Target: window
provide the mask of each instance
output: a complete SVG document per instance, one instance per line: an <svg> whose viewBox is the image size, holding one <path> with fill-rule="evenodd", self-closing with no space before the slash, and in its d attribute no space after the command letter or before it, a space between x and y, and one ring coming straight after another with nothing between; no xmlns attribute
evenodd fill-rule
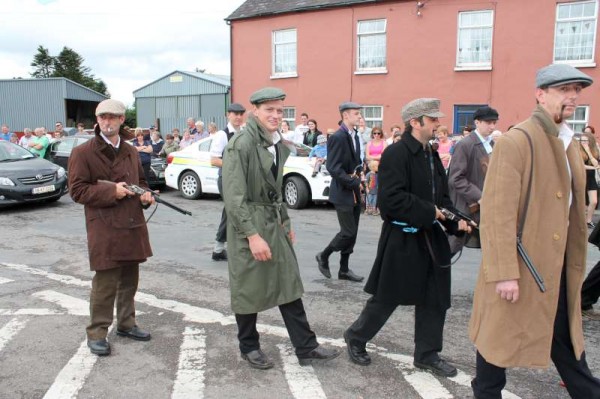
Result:
<svg viewBox="0 0 600 399"><path fill-rule="evenodd" d="M382 127L383 123L383 106L363 106L362 111L362 115L365 121L365 125L370 128L377 126Z"/></svg>
<svg viewBox="0 0 600 399"><path fill-rule="evenodd" d="M588 125L589 111L589 106L578 106L575 111L572 117L566 120L568 125L574 132L579 133L583 132L583 129Z"/></svg>
<svg viewBox="0 0 600 399"><path fill-rule="evenodd" d="M359 21L357 29L358 44L357 71L367 71L381 72L386 70L386 19L380 19L378 20L373 20Z"/></svg>
<svg viewBox="0 0 600 399"><path fill-rule="evenodd" d="M475 128L474 123L473 116L476 110L481 107L486 106L486 104L479 105L454 105L454 124L453 129L454 133L459 135L462 133L464 126L469 126L474 129Z"/></svg>
<svg viewBox="0 0 600 399"><path fill-rule="evenodd" d="M287 121L291 131L295 129L296 110L295 107L284 107L283 110L283 120Z"/></svg>
<svg viewBox="0 0 600 399"><path fill-rule="evenodd" d="M597 0L557 4L554 50L554 62L565 62L574 64L593 63L594 59L594 54L598 4Z"/></svg>
<svg viewBox="0 0 600 399"><path fill-rule="evenodd" d="M473 69L483 68L487 69L491 68L492 50L493 22L493 10L482 10L484 11L463 12L459 12L458 17L458 34L457 57L456 64L458 68Z"/></svg>
<svg viewBox="0 0 600 399"><path fill-rule="evenodd" d="M297 33L296 29L273 31L272 66L272 73L273 77L293 77L297 76Z"/></svg>

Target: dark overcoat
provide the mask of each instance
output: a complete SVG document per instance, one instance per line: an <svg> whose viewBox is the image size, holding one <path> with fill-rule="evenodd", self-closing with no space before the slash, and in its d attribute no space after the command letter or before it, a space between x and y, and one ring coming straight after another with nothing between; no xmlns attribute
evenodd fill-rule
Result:
<svg viewBox="0 0 600 399"><path fill-rule="evenodd" d="M90 264L90 270L104 270L119 267L127 264L144 262L152 253L142 207L139 196L126 197L117 201L115 194L115 186L112 182L124 182L148 188L136 149L123 140L130 138L124 130L120 130L121 143L117 152L105 142L97 129L95 138L73 149L68 163L70 194L74 201L84 205Z"/></svg>
<svg viewBox="0 0 600 399"><path fill-rule="evenodd" d="M433 150L433 175L430 160L421 143L409 133L405 133L400 142L391 145L383 152L378 174L378 204L383 221L375 262L365 287L365 291L373 295L380 301L400 305L414 305L423 303L428 278L434 278L439 296L439 304L442 309L450 308L450 267L440 267L450 265L450 251L447 238L440 224L435 221L435 206L454 209L448 195L446 173L437 152ZM401 222L419 230L415 233L408 233L391 221ZM450 233L457 233L458 224L452 222L443 222ZM436 258L432 259L427 240ZM433 195L435 186L435 200Z"/></svg>
<svg viewBox="0 0 600 399"><path fill-rule="evenodd" d="M345 127L341 126L334 134L329 137L327 142L328 154L326 166L332 178L329 195L329 202L335 205L354 206L356 201L360 201L360 179L352 178L351 175L357 166L361 164L361 160L355 152L351 137Z"/></svg>

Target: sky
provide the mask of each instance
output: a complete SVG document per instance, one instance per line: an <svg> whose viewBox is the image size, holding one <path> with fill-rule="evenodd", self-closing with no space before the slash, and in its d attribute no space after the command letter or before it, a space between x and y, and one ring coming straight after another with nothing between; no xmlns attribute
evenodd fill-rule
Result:
<svg viewBox="0 0 600 399"><path fill-rule="evenodd" d="M90 68L93 75L105 82L112 97L132 106L134 100L132 92L176 70L193 71L197 68L206 69L207 73L229 75L229 28L224 19L242 4L245 0L102 0L0 0L0 79L30 78L34 68L30 65L40 45L48 49L51 56L57 56L65 46L71 48L84 58L84 65Z"/></svg>

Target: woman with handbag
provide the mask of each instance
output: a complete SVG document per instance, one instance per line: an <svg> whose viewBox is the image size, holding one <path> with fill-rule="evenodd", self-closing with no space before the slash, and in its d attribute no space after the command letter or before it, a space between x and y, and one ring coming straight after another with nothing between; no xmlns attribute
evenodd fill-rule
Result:
<svg viewBox="0 0 600 399"><path fill-rule="evenodd" d="M581 154L584 161L586 172L586 190L588 198L588 203L586 215L587 226L592 229L596 226L595 225L592 220L598 201L598 194L597 196L598 184L596 178L600 165L599 160L600 156L597 143L594 136L589 133L583 133L580 139L581 149Z"/></svg>

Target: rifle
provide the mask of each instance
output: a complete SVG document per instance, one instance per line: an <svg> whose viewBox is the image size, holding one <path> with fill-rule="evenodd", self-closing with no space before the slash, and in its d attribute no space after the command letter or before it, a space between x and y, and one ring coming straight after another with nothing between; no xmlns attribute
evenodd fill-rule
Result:
<svg viewBox="0 0 600 399"><path fill-rule="evenodd" d="M131 184L133 185L126 185L125 188L135 193L135 194L142 195L146 192L151 193L157 203L161 203L172 209L177 211L185 215L192 215L191 212L178 207L161 198L159 194L147 189Z"/></svg>

